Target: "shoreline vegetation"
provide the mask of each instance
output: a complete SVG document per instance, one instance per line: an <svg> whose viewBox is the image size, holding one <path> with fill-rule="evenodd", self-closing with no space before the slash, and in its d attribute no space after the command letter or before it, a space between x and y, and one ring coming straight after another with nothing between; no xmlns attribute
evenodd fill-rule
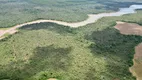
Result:
<svg viewBox="0 0 142 80"><path fill-rule="evenodd" d="M125 14L129 14L136 13L135 10L140 9L142 9L142 5L132 5L128 8L119 8L121 9L117 12L110 13L106 13L94 14L88 15L88 18L85 20L81 22L71 23L64 22L60 21L52 20L38 20L34 21L21 24L14 26L13 27L6 30L0 30L0 37L1 37L6 34L13 34L17 32L16 28L17 29L20 28L20 27L28 25L41 23L48 22L55 23L60 25L67 26L74 28L76 28L87 25L93 23L98 22L96 21L104 17L105 17L120 16ZM3 39L2 37L1 39Z"/></svg>
<svg viewBox="0 0 142 80"><path fill-rule="evenodd" d="M81 0L77 1L73 0L57 0L53 1L49 0L39 0L41 1L35 0L1 0L0 3L1 7L0 5L1 12L0 10L0 28L4 28L14 26L18 24L20 24L37 20L41 20L42 19L47 20L51 19L52 20L64 21L69 22L79 22L84 20L88 17L87 14L95 14L104 13L115 12L119 10L119 8L124 8L134 4L141 5L142 1L128 0L119 1L115 0L109 0L106 2L105 2L102 0Z"/></svg>

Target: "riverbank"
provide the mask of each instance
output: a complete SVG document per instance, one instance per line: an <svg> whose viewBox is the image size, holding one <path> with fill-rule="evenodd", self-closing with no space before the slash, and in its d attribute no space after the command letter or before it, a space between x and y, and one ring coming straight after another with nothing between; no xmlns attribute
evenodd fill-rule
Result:
<svg viewBox="0 0 142 80"><path fill-rule="evenodd" d="M0 30L0 37L1 37L6 34L13 34L18 31L16 29L21 27L24 26L33 24L40 23L48 22L55 23L61 25L68 26L73 28L77 28L83 26L93 23L94 23L98 20L104 17L115 16L120 16L125 14L129 14L136 13L135 10L138 9L142 9L142 5L132 5L128 8L120 8L120 10L118 12L108 13L92 14L89 14L88 17L89 18L81 22L71 23L64 22L60 21L52 20L38 20L34 21L21 24L14 26L11 28L4 30Z"/></svg>

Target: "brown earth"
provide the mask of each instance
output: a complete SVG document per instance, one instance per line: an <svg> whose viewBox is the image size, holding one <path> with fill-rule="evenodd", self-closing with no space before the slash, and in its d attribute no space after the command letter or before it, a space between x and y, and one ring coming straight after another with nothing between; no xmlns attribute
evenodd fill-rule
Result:
<svg viewBox="0 0 142 80"><path fill-rule="evenodd" d="M135 52L133 61L134 65L131 67L130 67L129 71L130 69L130 71L133 75L134 76L138 79L136 80L142 80L142 43L139 44L139 45L135 47ZM142 36L142 26L138 25L139 24L129 23L121 22L117 22L117 26L116 24L115 28L120 31L121 34L128 35L138 35Z"/></svg>
<svg viewBox="0 0 142 80"><path fill-rule="evenodd" d="M54 78L49 78L51 79L46 79L49 80L58 80Z"/></svg>
<svg viewBox="0 0 142 80"><path fill-rule="evenodd" d="M121 22L117 22L117 26L116 24L115 28L120 31L121 34L130 35L141 35L142 37L142 26L138 25L139 24L129 23Z"/></svg>

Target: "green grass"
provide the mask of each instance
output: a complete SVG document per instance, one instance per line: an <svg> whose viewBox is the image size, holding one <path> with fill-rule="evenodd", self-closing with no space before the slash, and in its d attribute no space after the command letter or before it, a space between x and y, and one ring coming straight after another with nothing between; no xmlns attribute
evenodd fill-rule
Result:
<svg viewBox="0 0 142 80"><path fill-rule="evenodd" d="M97 23L90 24L86 26L76 29L71 28L64 26L51 23L44 23L36 24L25 26L19 29L19 32L4 39L0 40L0 56L2 56L0 59L0 80L6 79L15 80L46 80L49 78L56 78L60 80L112 80L116 78L123 80L136 80L129 71L129 67L133 65L132 61L134 53L134 47L142 41L142 37L138 36L128 36L120 34L119 31L114 29L113 27L116 21L126 21L130 22L141 23L141 15L142 11L138 11L137 14L126 15L119 17L108 17L100 19Z"/></svg>
<svg viewBox="0 0 142 80"><path fill-rule="evenodd" d="M108 1L100 0L0 0L0 28L4 27L11 27L15 25L31 21L39 19L50 19L63 21L70 22L75 22L84 20L87 18L87 14L93 14L105 12L109 12L116 11L121 7L128 7L133 4L142 3L142 1L131 0L116 1L118 0L106 0Z"/></svg>

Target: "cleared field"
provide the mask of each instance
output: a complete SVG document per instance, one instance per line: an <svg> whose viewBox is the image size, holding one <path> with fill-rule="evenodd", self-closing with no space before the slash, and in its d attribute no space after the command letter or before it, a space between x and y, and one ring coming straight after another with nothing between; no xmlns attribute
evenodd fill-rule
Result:
<svg viewBox="0 0 142 80"><path fill-rule="evenodd" d="M138 25L139 24L129 23L121 22L117 22L117 25L114 27L119 30L121 34L130 35L141 35L142 37L142 26Z"/></svg>
<svg viewBox="0 0 142 80"><path fill-rule="evenodd" d="M130 68L130 72L131 71L133 75L137 77L137 80L141 80L142 78L142 66L141 62L142 64L141 58L142 60L142 43L138 45L135 47L135 51L134 60L133 58L134 65ZM132 23L118 22L116 26L114 27L119 30L121 34L128 35L138 35L142 36L142 26L141 26L137 24Z"/></svg>
<svg viewBox="0 0 142 80"><path fill-rule="evenodd" d="M134 60L133 58L134 65L130 68L130 72L131 71L133 75L137 77L137 80L141 80L142 78L142 66L141 62L142 62L141 60L142 56L141 51L142 53L142 43L140 44L135 47L135 51Z"/></svg>

